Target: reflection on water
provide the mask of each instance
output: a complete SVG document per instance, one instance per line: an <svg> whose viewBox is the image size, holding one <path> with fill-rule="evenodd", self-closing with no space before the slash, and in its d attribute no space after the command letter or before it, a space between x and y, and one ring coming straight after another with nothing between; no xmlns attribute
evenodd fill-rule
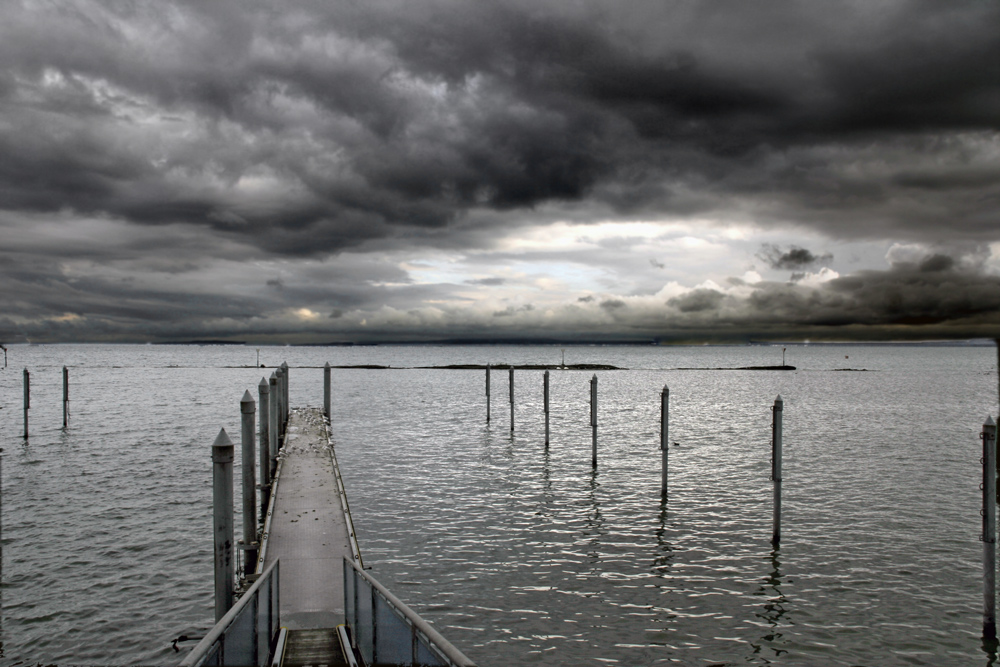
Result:
<svg viewBox="0 0 1000 667"><path fill-rule="evenodd" d="M766 662L770 662L769 658L778 658L789 651L781 648L783 633L781 629L791 624L789 620L785 619L787 599L781 590L781 564L779 560L780 550L776 548L772 550L768 558L770 567L770 572L754 594L766 598L761 611L755 613L756 617L760 619L764 632L759 641L751 641L753 653L760 655Z"/></svg>

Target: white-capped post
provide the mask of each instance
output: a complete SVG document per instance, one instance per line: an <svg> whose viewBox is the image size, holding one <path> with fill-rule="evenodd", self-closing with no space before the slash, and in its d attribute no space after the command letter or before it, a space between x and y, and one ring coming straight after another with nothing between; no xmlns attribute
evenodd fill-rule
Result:
<svg viewBox="0 0 1000 667"><path fill-rule="evenodd" d="M254 546L256 542L257 522L257 514L255 468L256 463L255 450L256 431L255 424L256 405L248 389L240 401L241 418L242 470L243 528L244 570L244 576L251 573L251 564L257 564L257 550Z"/></svg>
<svg viewBox="0 0 1000 667"><path fill-rule="evenodd" d="M514 432L514 368L512 364L509 369L509 391L510 413L510 431Z"/></svg>
<svg viewBox="0 0 1000 667"><path fill-rule="evenodd" d="M598 380L595 373L590 383L590 409L590 418L592 430L592 466L597 467L597 386Z"/></svg>
<svg viewBox="0 0 1000 667"><path fill-rule="evenodd" d="M996 639L996 602L995 583L996 561L996 446L997 427L993 419L989 417L984 424L981 436L983 444L983 472L982 493L983 507L982 511L983 525L983 533L981 537L984 546L983 557L984 601L983 624L983 634L985 638Z"/></svg>
<svg viewBox="0 0 1000 667"><path fill-rule="evenodd" d="M661 392L660 448L661 450L661 495L666 498L668 491L668 470L669 436L668 430L669 422L668 418L669 412L669 389L665 384Z"/></svg>
<svg viewBox="0 0 1000 667"><path fill-rule="evenodd" d="M324 413L328 420L331 420L331 367L328 361L326 362L324 368Z"/></svg>
<svg viewBox="0 0 1000 667"><path fill-rule="evenodd" d="M259 422L258 456L260 472L261 495L260 500L260 511L262 519L265 514L270 492L270 480L269 457L270 443L269 428L270 408L269 404L270 388L268 381L262 377L258 387L258 397L260 417Z"/></svg>
<svg viewBox="0 0 1000 667"><path fill-rule="evenodd" d="M778 394L773 407L772 444L772 467L773 493L773 521L772 544L775 546L779 545L781 536L781 503L782 481L782 432L783 402L782 397Z"/></svg>
<svg viewBox="0 0 1000 667"><path fill-rule="evenodd" d="M223 428L212 445L213 477L213 518L214 552L215 613L216 621L220 620L231 607L233 603L234 565L233 556L233 474L234 445Z"/></svg>
<svg viewBox="0 0 1000 667"><path fill-rule="evenodd" d="M548 370L545 370L543 378L543 400L545 424L545 445L548 446L550 439L550 420L549 422L550 412L549 392L550 388L550 375Z"/></svg>

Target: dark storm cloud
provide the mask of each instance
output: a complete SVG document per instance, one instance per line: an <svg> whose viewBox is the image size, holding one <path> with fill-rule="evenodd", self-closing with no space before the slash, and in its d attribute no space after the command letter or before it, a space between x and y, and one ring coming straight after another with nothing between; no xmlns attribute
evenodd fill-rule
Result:
<svg viewBox="0 0 1000 667"><path fill-rule="evenodd" d="M592 200L628 212L725 211L732 196L755 201L773 216L847 235L891 232L923 238L947 224L954 235L981 238L996 229L996 209L977 204L1000 196L1000 169L980 157L995 140L1000 112L1000 41L994 37L1000 11L995 3L947 4L900 2L851 9L793 4L588 3L549 8L524 3L380 2L363 4L235 2L108 5L78 1L55 11L26 4L7 5L0 30L1 97L6 122L0 132L2 206L9 210L102 213L141 223L195 222L225 235L240 235L275 253L310 254L452 225L476 207L505 211L561 201Z"/></svg>
<svg viewBox="0 0 1000 667"><path fill-rule="evenodd" d="M797 270L811 267L822 262L829 262L833 257L828 252L818 256L806 249L792 245L786 251L773 244L764 244L756 256L767 263L773 269L782 269Z"/></svg>
<svg viewBox="0 0 1000 667"><path fill-rule="evenodd" d="M642 329L697 327L709 319L737 326L870 326L988 320L996 282L970 254L948 250L996 242L1000 225L1000 70L1000 4L896 1L845 6L787 2L586 1L570 3L414 1L330 2L317 0L111 3L71 0L45 4L14 0L0 8L0 272L5 287L0 330L108 335L199 335L209 331L279 332L296 321L336 323L362 331L379 317L387 329L511 326L566 326L589 313ZM515 227L560 221L661 220L674 216L807 230L812 238L888 240L934 246L933 252L890 255L891 270L855 273L813 286L809 272L832 257L797 246L764 246L761 257L772 268L793 271L792 284L729 282L747 294L699 288L643 311L631 298L651 292L646 284L579 298L545 321L541 308L490 303L479 321L462 309L469 286L509 288L501 277L470 278L461 285L421 285L395 259L358 260L361 252L488 249ZM628 255L640 238L599 238L587 266ZM274 262L252 274L232 263ZM279 266L291 260L309 263L305 269ZM336 266L315 264L335 255Z"/></svg>

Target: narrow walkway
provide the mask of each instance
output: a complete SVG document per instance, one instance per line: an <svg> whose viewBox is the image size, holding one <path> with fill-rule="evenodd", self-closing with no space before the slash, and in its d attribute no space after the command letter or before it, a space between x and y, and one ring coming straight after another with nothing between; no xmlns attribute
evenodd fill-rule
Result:
<svg viewBox="0 0 1000 667"><path fill-rule="evenodd" d="M277 488L265 554L265 567L280 558L280 624L289 629L289 648L294 645L295 635L315 637L317 633L304 631L329 630L344 622L342 558L352 556L349 528L337 486L334 457L327 438L328 426L320 409L294 409L289 416L286 438L279 464ZM337 642L335 652L341 651Z"/></svg>

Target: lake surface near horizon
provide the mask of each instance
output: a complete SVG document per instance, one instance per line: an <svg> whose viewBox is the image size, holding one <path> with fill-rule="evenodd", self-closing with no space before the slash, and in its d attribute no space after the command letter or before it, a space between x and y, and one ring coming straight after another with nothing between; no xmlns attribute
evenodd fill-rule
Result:
<svg viewBox="0 0 1000 667"><path fill-rule="evenodd" d="M374 576L480 665L989 665L997 660L981 636L980 425L997 410L996 349L988 346L787 345L792 372L675 370L781 364L780 346L456 346L260 347L260 369L255 346L11 345L0 378L3 567L0 591L0 664L177 664L171 640L183 634L201 636L213 624L210 445L221 427L238 440L240 398L284 360L290 365L292 407L322 406L322 364L393 366L389 370L337 369L333 372L333 436L365 562ZM599 379L599 466L590 467L589 371L551 371L551 445L545 449L541 371L516 371L516 429L510 433L506 371L492 373L492 422L487 425L483 371L414 368L455 364L558 364L565 348L565 363L612 364L629 370L596 372ZM784 398L783 542L771 549L770 408L777 394ZM659 392L670 387L670 496L664 504L659 495ZM32 374L30 439L22 437L22 373L26 366ZM70 367L71 428L61 429L63 365Z"/></svg>

